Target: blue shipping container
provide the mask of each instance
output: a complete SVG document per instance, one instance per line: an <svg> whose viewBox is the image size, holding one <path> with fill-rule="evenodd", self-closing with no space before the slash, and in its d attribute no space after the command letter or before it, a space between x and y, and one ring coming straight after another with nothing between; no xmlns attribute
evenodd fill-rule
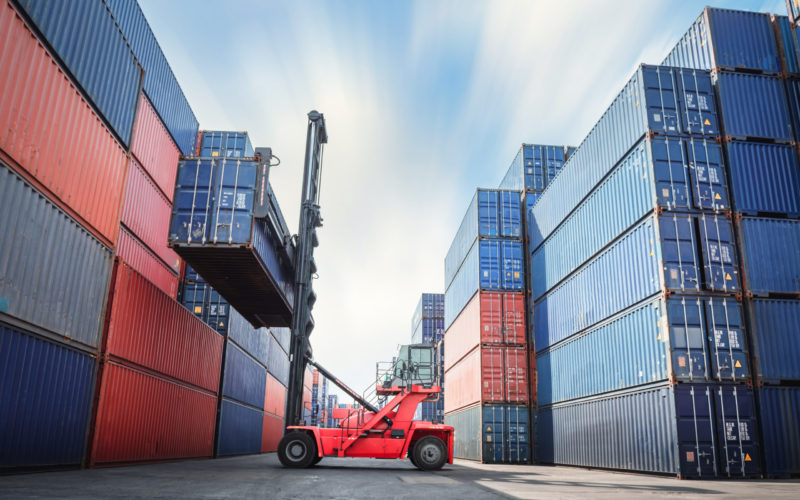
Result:
<svg viewBox="0 0 800 500"><path fill-rule="evenodd" d="M800 0L786 0L787 7L789 15L793 23L797 23L800 19Z"/></svg>
<svg viewBox="0 0 800 500"><path fill-rule="evenodd" d="M413 332L421 321L426 318L444 318L444 294L438 293L423 293L418 302L412 317L411 328Z"/></svg>
<svg viewBox="0 0 800 500"><path fill-rule="evenodd" d="M623 235L536 302L534 306L534 333L537 352L614 315L640 301L664 291L694 294L707 291L735 293L740 291L731 222L727 217L719 215L693 215L666 213L659 216L651 216ZM532 265L531 271L534 281L549 271Z"/></svg>
<svg viewBox="0 0 800 500"><path fill-rule="evenodd" d="M518 241L493 239L476 241L455 277L445 293L445 330L449 327L474 294L479 290L510 291L520 291L524 289L524 260L522 243Z"/></svg>
<svg viewBox="0 0 800 500"><path fill-rule="evenodd" d="M169 238L170 246L252 324L260 326L289 326L294 296L292 253L279 229L267 221L272 204L266 191L268 165L257 158L243 159L213 159L190 158L179 162L175 199Z"/></svg>
<svg viewBox="0 0 800 500"><path fill-rule="evenodd" d="M760 456L752 389L734 386L664 385L573 402L538 409L535 442L535 457L538 462L672 474L685 478L740 477L757 476L760 472Z"/></svg>
<svg viewBox="0 0 800 500"><path fill-rule="evenodd" d="M767 296L774 293L795 294L800 293L800 231L800 221L757 217L743 217L738 220L745 290L757 296Z"/></svg>
<svg viewBox="0 0 800 500"><path fill-rule="evenodd" d="M694 209L720 211L730 209L721 148L715 141L702 138L655 137L643 139L626 157L587 197L572 213L532 254L533 284L533 298L537 299L643 217L654 209L687 211ZM535 221L529 221L529 226L535 225Z"/></svg>
<svg viewBox="0 0 800 500"><path fill-rule="evenodd" d="M45 330L53 335L96 352L102 330L113 263L113 253L78 223L0 161L0 272L0 315L8 315Z"/></svg>
<svg viewBox="0 0 800 500"><path fill-rule="evenodd" d="M143 89L177 146L184 155L193 155L198 131L198 122L147 21L136 0L104 0L105 3L144 69Z"/></svg>
<svg viewBox="0 0 800 500"><path fill-rule="evenodd" d="M230 158L253 157L255 152L247 132L219 131L199 131L199 141L200 146L196 156L207 157L225 157Z"/></svg>
<svg viewBox="0 0 800 500"><path fill-rule="evenodd" d="M274 336L270 335L270 344L268 352L268 356L267 371L281 383L285 386L288 386L289 372L290 366L288 353L283 351Z"/></svg>
<svg viewBox="0 0 800 500"><path fill-rule="evenodd" d="M225 357L222 378L222 395L261 410L264 409L266 385L266 369L232 342L227 342L225 348Z"/></svg>
<svg viewBox="0 0 800 500"><path fill-rule="evenodd" d="M522 235L521 210L521 196L519 192L495 190L478 189L470 204L445 258L445 282L446 288L451 283L471 250L475 241L480 238L498 238L503 237L519 239Z"/></svg>
<svg viewBox="0 0 800 500"><path fill-rule="evenodd" d="M798 59L800 56L800 46L798 46L798 40L795 32L788 17L773 15L772 19L774 30L776 35L783 73L795 75L800 74L800 62Z"/></svg>
<svg viewBox="0 0 800 500"><path fill-rule="evenodd" d="M412 344L421 344L419 343L435 344L443 339L444 331L444 317L438 318L424 318L417 325L416 329L412 332L411 341Z"/></svg>
<svg viewBox="0 0 800 500"><path fill-rule="evenodd" d="M455 427L454 440L454 456L488 463L528 463L530 454L530 440L529 411L528 406L502 405L481 406L477 405L445 415L445 424Z"/></svg>
<svg viewBox="0 0 800 500"><path fill-rule="evenodd" d="M783 83L779 77L753 74L720 72L713 77L719 100L724 133L727 138L746 140L755 139L773 139L780 142L789 142L793 141L792 125Z"/></svg>
<svg viewBox="0 0 800 500"><path fill-rule="evenodd" d="M523 144L506 173L499 186L500 189L508 189L522 191L542 191L560 170L565 161L565 151L564 146L558 146Z"/></svg>
<svg viewBox="0 0 800 500"><path fill-rule="evenodd" d="M765 386L758 389L759 409L759 418L763 432L764 457L765 461L765 474L769 477L784 477L800 475L800 449L797 445L800 441L800 387L775 387Z"/></svg>
<svg viewBox="0 0 800 500"><path fill-rule="evenodd" d="M25 468L72 465L77 467L83 462L94 393L96 359L86 354L0 322L0 424L0 469Z"/></svg>
<svg viewBox="0 0 800 500"><path fill-rule="evenodd" d="M800 213L800 165L796 148L790 145L760 143L737 141L732 141L725 144L728 156L734 207L737 212L754 215L765 214L777 214L797 217Z"/></svg>
<svg viewBox="0 0 800 500"><path fill-rule="evenodd" d="M260 453L263 425L263 412L257 410L228 399L222 398L220 405L216 443L216 456L222 456Z"/></svg>
<svg viewBox="0 0 800 500"><path fill-rule="evenodd" d="M734 298L704 297L680 297L665 299L660 297L641 305L637 305L587 331L539 353L536 358L537 381L537 401L540 406L659 382L674 381L701 383L724 381L747 382L750 374L741 307Z"/></svg>
<svg viewBox="0 0 800 500"><path fill-rule="evenodd" d="M800 337L797 333L797 329L800 324L800 300L791 300L755 298L748 300L749 322L749 336L754 354L755 365L755 373L758 381L766 383L800 382Z"/></svg>
<svg viewBox="0 0 800 500"><path fill-rule="evenodd" d="M661 64L706 70L719 69L733 70L738 69L758 70L768 74L778 74L781 70L775 37L768 14L707 7L671 51Z"/></svg>
<svg viewBox="0 0 800 500"><path fill-rule="evenodd" d="M795 142L800 142L800 79L792 77L783 79L784 87L786 92L790 118L794 134L794 138Z"/></svg>
<svg viewBox="0 0 800 500"><path fill-rule="evenodd" d="M143 70L111 14L102 2L91 0L76 0L69 2L54 2L43 0L15 0L36 27L106 122L126 149L129 145L142 82Z"/></svg>
<svg viewBox="0 0 800 500"><path fill-rule="evenodd" d="M269 330L272 335L274 336L277 341L277 345L282 348L284 352L288 354L290 348L291 334L291 329L282 327L271 327Z"/></svg>
<svg viewBox="0 0 800 500"><path fill-rule="evenodd" d="M561 171L547 187L533 208L533 220L529 235L531 248L537 248L594 188L648 132L661 135L690 134L717 136L719 131L713 90L708 72L675 68L642 65L636 72L574 153L567 161Z"/></svg>

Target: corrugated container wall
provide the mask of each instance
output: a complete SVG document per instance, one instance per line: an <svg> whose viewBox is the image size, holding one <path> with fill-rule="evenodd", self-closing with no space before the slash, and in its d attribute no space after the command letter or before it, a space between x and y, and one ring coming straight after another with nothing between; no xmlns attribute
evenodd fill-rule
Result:
<svg viewBox="0 0 800 500"><path fill-rule="evenodd" d="M219 414L219 422L215 452L217 456L248 454L259 453L262 447L262 434L264 423L263 412L246 405L240 404L235 401L223 398L221 402Z"/></svg>
<svg viewBox="0 0 800 500"><path fill-rule="evenodd" d="M96 350L100 339L113 263L113 255L109 249L0 161L0 280L0 316L7 314L30 324L43 328L65 340L84 345L83 349Z"/></svg>
<svg viewBox="0 0 800 500"><path fill-rule="evenodd" d="M193 154L198 127L198 122L147 21L136 0L103 0L106 4L145 71L142 88L149 98L162 121L183 154L188 155Z"/></svg>
<svg viewBox="0 0 800 500"><path fill-rule="evenodd" d="M772 15L772 21L778 46L782 70L784 74L796 75L800 74L800 62L797 58L800 57L800 47L798 44L797 34L794 30L788 17L784 16Z"/></svg>
<svg viewBox="0 0 800 500"><path fill-rule="evenodd" d="M266 390L266 371L264 367L232 342L228 341L225 348L225 359L222 378L222 396L229 398L250 406L258 410L264 410Z"/></svg>
<svg viewBox="0 0 800 500"><path fill-rule="evenodd" d="M800 475L800 449L797 445L800 440L800 423L797 418L800 413L800 387L762 387L758 389L759 407L759 416L763 432L763 442L765 469L765 474L770 477L786 477Z"/></svg>
<svg viewBox="0 0 800 500"><path fill-rule="evenodd" d="M174 195L177 166L180 152L146 96L142 93L140 100L132 138L131 153L155 182L162 193L171 203Z"/></svg>
<svg viewBox="0 0 800 500"><path fill-rule="evenodd" d="M130 144L131 135L143 74L142 68L112 16L103 3L93 0L79 0L68 2L51 2L44 0L15 0L37 27L64 65L84 91L87 98L94 104L126 149Z"/></svg>
<svg viewBox="0 0 800 500"><path fill-rule="evenodd" d="M14 161L13 169L20 170L64 210L90 228L106 244L113 247L117 237L123 192L128 163L125 151L35 36L7 0L0 9L0 67L15 69L0 72L0 110L0 149ZM105 85L107 81L101 63L96 69ZM65 2L52 10L57 11L72 5ZM116 98L117 89L109 85L108 90ZM76 9L75 14L67 18L73 18L81 12ZM83 0L75 5L89 4Z"/></svg>
<svg viewBox="0 0 800 500"><path fill-rule="evenodd" d="M742 266L744 273L744 284L747 291L758 296L767 296L773 293L797 295L800 291L800 224L798 220L775 219L756 217L742 217L737 220L741 242Z"/></svg>
<svg viewBox="0 0 800 500"><path fill-rule="evenodd" d="M177 296L179 282L178 278L171 269L125 227L121 227L115 254L137 272L141 274L149 281L155 285L163 292L172 298Z"/></svg>
<svg viewBox="0 0 800 500"><path fill-rule="evenodd" d="M783 82L779 77L742 73L718 72L713 77L719 100L726 138L745 140L760 139L772 139L786 143L793 141L792 125Z"/></svg>
<svg viewBox="0 0 800 500"><path fill-rule="evenodd" d="M800 300L754 298L748 302L750 322L748 330L755 360L755 375L758 382L767 383L795 383L800 381L800 337L796 333L797 326L800 325Z"/></svg>
<svg viewBox="0 0 800 500"><path fill-rule="evenodd" d="M793 146L789 145L736 141L730 141L726 145L734 207L737 212L751 215L768 214L784 215L794 217L800 216L800 168L797 151Z"/></svg>

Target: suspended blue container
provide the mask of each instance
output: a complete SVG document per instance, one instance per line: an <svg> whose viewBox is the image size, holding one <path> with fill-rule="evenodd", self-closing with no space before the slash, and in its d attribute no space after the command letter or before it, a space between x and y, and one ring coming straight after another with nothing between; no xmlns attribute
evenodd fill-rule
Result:
<svg viewBox="0 0 800 500"><path fill-rule="evenodd" d="M739 221L744 286L746 291L757 296L767 296L786 294L794 296L800 292L800 220L775 219L759 217L742 217Z"/></svg>
<svg viewBox="0 0 800 500"><path fill-rule="evenodd" d="M565 161L565 146L522 144L499 186L500 189L507 189L521 191L542 191L560 170Z"/></svg>
<svg viewBox="0 0 800 500"><path fill-rule="evenodd" d="M743 11L706 7L698 18L670 52L661 64L707 70L719 69L728 70L748 70L762 72L768 74L779 74L781 70L777 46L769 14L747 11Z"/></svg>
<svg viewBox="0 0 800 500"><path fill-rule="evenodd" d="M800 474L800 449L797 445L800 440L800 387L783 387L765 386L758 389L759 409L759 417L763 431L763 437L765 468L764 472L766 476L784 478Z"/></svg>
<svg viewBox="0 0 800 500"><path fill-rule="evenodd" d="M788 145L732 141L725 145L728 155L732 189L735 210L740 213L755 215L775 214L793 217L800 215L800 168L797 151L793 146Z"/></svg>
<svg viewBox="0 0 800 500"><path fill-rule="evenodd" d="M479 290L508 291L522 291L525 286L523 246L520 241L492 239L476 241L461 267L445 293L445 330L449 327L474 294Z"/></svg>
<svg viewBox="0 0 800 500"><path fill-rule="evenodd" d="M225 346L225 356L222 377L222 395L261 410L264 409L266 385L266 368L232 342L228 341Z"/></svg>
<svg viewBox="0 0 800 500"><path fill-rule="evenodd" d="M198 142L200 146L196 156L207 157L225 157L230 158L253 157L255 152L247 132L221 131L209 131L205 130L199 132L199 138Z"/></svg>
<svg viewBox="0 0 800 500"><path fill-rule="evenodd" d="M545 295L535 302L533 314L535 345L537 352L592 326L649 297L665 292L695 294L710 292L737 293L740 289L731 222L726 216L704 214L694 215L665 213L659 216L650 216L627 232ZM531 271L534 281L549 271L532 265Z"/></svg>
<svg viewBox="0 0 800 500"><path fill-rule="evenodd" d="M800 324L800 300L753 298L748 301L749 319L749 335L756 363L755 372L758 382L775 384L800 382L800 337L797 333L797 329Z"/></svg>
<svg viewBox="0 0 800 500"><path fill-rule="evenodd" d="M263 412L229 399L221 399L218 419L215 452L216 456L224 456L260 453L263 427Z"/></svg>
<svg viewBox="0 0 800 500"><path fill-rule="evenodd" d="M130 143L143 75L143 70L111 14L101 1L87 0L75 0L68 2L55 2L44 0L15 0L32 22L52 49L118 139L127 149Z"/></svg>
<svg viewBox="0 0 800 500"><path fill-rule="evenodd" d="M0 424L0 470L7 470L69 466L79 467L84 458L94 394L96 360L92 356L58 343L46 340L23 330L0 322Z"/></svg>
<svg viewBox="0 0 800 500"><path fill-rule="evenodd" d="M719 98L720 108L725 136L729 139L747 140L766 139L787 143L793 141L792 125L783 83L779 77L744 73L721 72L714 75L715 86Z"/></svg>
<svg viewBox="0 0 800 500"><path fill-rule="evenodd" d="M508 238L521 239L522 233L521 194L515 191L478 189L470 204L445 258L445 280L446 288L451 283L474 244L480 238Z"/></svg>
<svg viewBox="0 0 800 500"><path fill-rule="evenodd" d="M136 0L103 0L144 69L143 90L183 155L193 155L197 138L198 122L160 46Z"/></svg>
<svg viewBox="0 0 800 500"><path fill-rule="evenodd" d="M713 140L702 138L653 137L643 139L587 197L572 213L532 254L533 298L537 299L654 209L679 211L702 210L722 212L730 208L721 147ZM529 226L535 226L536 221L528 220Z"/></svg>
<svg viewBox="0 0 800 500"><path fill-rule="evenodd" d="M533 216L529 234L531 249L537 248L625 156L647 134L668 135L719 135L714 93L708 72L676 68L642 65L633 76L573 154L569 157L561 171L549 184L533 208Z"/></svg>
<svg viewBox="0 0 800 500"><path fill-rule="evenodd" d="M741 307L734 298L718 297L680 297L665 299L660 297L641 305L636 305L605 322L559 344L539 352L536 358L537 404L547 405L659 382L674 381L699 383L722 382L746 382L751 380Z"/></svg>

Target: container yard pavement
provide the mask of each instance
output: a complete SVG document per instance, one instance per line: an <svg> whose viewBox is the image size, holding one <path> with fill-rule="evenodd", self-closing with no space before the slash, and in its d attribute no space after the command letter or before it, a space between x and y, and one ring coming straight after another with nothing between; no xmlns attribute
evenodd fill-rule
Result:
<svg viewBox="0 0 800 500"><path fill-rule="evenodd" d="M681 481L673 478L562 467L507 465L486 465L460 460L436 473L415 470L407 460L338 459L326 458L312 469L285 469L280 466L275 453L231 458L76 471L53 472L0 477L0 498L82 498L91 497L114 498L342 498L410 498L461 498L640 498L646 495L691 498L712 495L718 498L797 498L800 480L770 481Z"/></svg>

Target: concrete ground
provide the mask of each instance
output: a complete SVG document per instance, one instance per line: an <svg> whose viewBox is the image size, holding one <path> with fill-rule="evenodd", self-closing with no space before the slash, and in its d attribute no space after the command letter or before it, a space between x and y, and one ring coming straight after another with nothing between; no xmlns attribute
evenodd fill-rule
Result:
<svg viewBox="0 0 800 500"><path fill-rule="evenodd" d="M761 498L800 498L800 480L770 481L684 481L670 478L563 467L486 465L460 460L435 473L417 471L407 461L325 458L316 467L308 469L282 469L275 453L254 456L89 470L40 473L0 477L0 498L295 498L308 499L399 498L433 500L456 498L462 500L477 498L609 498L676 497L687 498L704 497L748 499Z"/></svg>

